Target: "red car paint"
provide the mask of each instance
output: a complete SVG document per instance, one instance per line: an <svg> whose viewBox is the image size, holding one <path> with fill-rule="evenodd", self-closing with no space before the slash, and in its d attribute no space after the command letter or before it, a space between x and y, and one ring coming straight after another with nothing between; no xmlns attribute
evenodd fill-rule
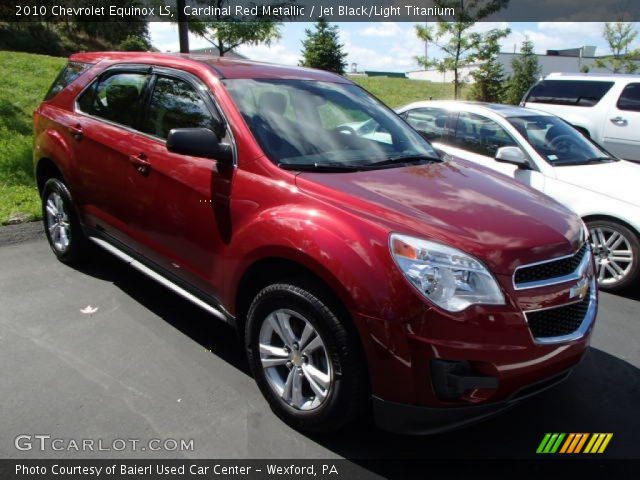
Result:
<svg viewBox="0 0 640 480"><path fill-rule="evenodd" d="M583 225L579 218L549 198L486 169L460 161L351 173L302 173L280 169L266 157L219 78L290 78L349 83L347 79L326 72L204 57L154 54L86 53L72 56L71 61L92 64L88 71L35 111L36 167L43 158L53 161L70 187L84 226L100 228L152 261L218 299L228 313L242 315L239 286L250 267L263 259L283 259L300 264L324 281L344 304L359 332L368 363L373 396L387 401L433 407L487 403L507 399L520 389L564 371L576 364L586 351L592 327L577 340L547 345L534 342L523 312L569 303L572 282L525 290L515 290L512 282L515 267L574 253L580 246ZM74 111L75 97L101 72L118 63L169 67L194 74L209 88L229 122L237 147L238 168L221 167L214 161L168 153L164 142ZM454 246L480 259L497 278L507 303L500 306L474 305L459 313L449 313L433 305L420 295L397 268L389 250L389 235L394 232L434 240ZM475 389L452 401L439 400L430 382L430 359L468 360L475 372L499 378L498 389ZM143 154L152 166L149 175L141 175L131 164L131 158ZM74 138L74 129L82 129L82 141Z"/></svg>

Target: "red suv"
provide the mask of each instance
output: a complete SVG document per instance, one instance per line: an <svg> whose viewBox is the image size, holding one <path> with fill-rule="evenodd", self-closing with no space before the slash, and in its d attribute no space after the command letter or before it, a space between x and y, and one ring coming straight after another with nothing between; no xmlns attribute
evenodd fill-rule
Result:
<svg viewBox="0 0 640 480"><path fill-rule="evenodd" d="M255 379L273 410L287 423L306 431L332 431L370 412L382 428L403 432L434 432L486 417L564 379L585 353L596 314L597 298L591 254L582 220L555 201L494 172L459 160L441 160L428 142L385 106L345 77L314 70L208 57L139 53L85 53L72 56L35 114L35 166L47 237L56 256L66 264L82 260L91 244L99 246L233 326L241 333Z"/></svg>

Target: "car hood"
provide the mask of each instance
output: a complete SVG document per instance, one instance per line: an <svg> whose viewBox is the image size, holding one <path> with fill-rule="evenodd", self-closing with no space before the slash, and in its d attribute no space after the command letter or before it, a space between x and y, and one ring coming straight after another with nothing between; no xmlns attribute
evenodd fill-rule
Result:
<svg viewBox="0 0 640 480"><path fill-rule="evenodd" d="M550 198L488 169L460 160L404 167L345 173L322 173L304 172L297 176L296 182L299 189L333 204L382 224L390 231L414 235L448 244L474 255L496 273L510 274L519 265L573 253L579 246L582 233L582 222L577 216Z"/></svg>
<svg viewBox="0 0 640 480"><path fill-rule="evenodd" d="M565 166L559 166L554 169L558 179L562 181L640 207L640 196L637 190L640 183L640 164L622 160L614 162L587 165Z"/></svg>

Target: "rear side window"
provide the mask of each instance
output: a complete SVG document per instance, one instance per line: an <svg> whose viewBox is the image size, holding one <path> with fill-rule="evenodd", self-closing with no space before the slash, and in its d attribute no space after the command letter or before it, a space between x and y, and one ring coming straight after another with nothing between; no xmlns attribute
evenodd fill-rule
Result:
<svg viewBox="0 0 640 480"><path fill-rule="evenodd" d="M59 73L43 100L49 100L55 96L69 85L91 66L88 64L77 62L69 62Z"/></svg>
<svg viewBox="0 0 640 480"><path fill-rule="evenodd" d="M614 84L614 82L600 81L564 80L543 80L533 87L524 102L566 105L585 107L590 107L595 106Z"/></svg>
<svg viewBox="0 0 640 480"><path fill-rule="evenodd" d="M437 141L446 136L446 126L448 114L445 110L438 108L418 108L406 112L404 116L407 122L424 137L430 141Z"/></svg>
<svg viewBox="0 0 640 480"><path fill-rule="evenodd" d="M621 110L630 111L640 112L640 83L631 83L626 86L621 94L619 99L617 103L617 108Z"/></svg>
<svg viewBox="0 0 640 480"><path fill-rule="evenodd" d="M167 138L169 131L175 128L207 128L215 132L219 132L220 121L212 115L205 103L196 90L188 83L179 79L164 77L159 77L154 86L147 118L143 130L147 133L163 139Z"/></svg>
<svg viewBox="0 0 640 480"><path fill-rule="evenodd" d="M142 108L143 98L149 75L140 73L118 73L103 79L86 90L78 99L77 104L81 111L128 127L136 128Z"/></svg>

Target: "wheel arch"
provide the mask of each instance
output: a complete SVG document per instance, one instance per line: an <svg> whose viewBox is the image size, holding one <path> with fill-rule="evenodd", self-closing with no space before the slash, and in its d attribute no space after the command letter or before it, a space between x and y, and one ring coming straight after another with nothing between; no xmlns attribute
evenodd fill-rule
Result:
<svg viewBox="0 0 640 480"><path fill-rule="evenodd" d="M41 196L44 185L49 178L58 178L64 181L64 176L61 170L54 160L48 157L42 157L37 161L35 169L35 177L38 191Z"/></svg>
<svg viewBox="0 0 640 480"><path fill-rule="evenodd" d="M68 141L60 132L53 128L47 128L38 134L35 139L35 146L33 158L35 174L39 193L47 179L53 176L64 181L68 188L71 190L71 185L69 181L73 178L73 168L75 165L76 156ZM46 174L52 174L48 178Z"/></svg>
<svg viewBox="0 0 640 480"><path fill-rule="evenodd" d="M330 296L332 302L349 321L354 323L345 300L346 292L338 291L330 285L342 285L330 272L318 265L310 258L299 258L301 255L289 255L281 253L278 255L271 255L256 259L245 269L236 285L233 305L238 327L243 328L250 303L260 290L270 284L295 277L302 277L314 282L319 287L323 288Z"/></svg>
<svg viewBox="0 0 640 480"><path fill-rule="evenodd" d="M635 233L638 238L640 238L640 230L636 227L628 222L618 217L612 215L604 214L590 214L582 216L582 220L586 223L590 221L602 220L620 224L628 229L632 232Z"/></svg>

